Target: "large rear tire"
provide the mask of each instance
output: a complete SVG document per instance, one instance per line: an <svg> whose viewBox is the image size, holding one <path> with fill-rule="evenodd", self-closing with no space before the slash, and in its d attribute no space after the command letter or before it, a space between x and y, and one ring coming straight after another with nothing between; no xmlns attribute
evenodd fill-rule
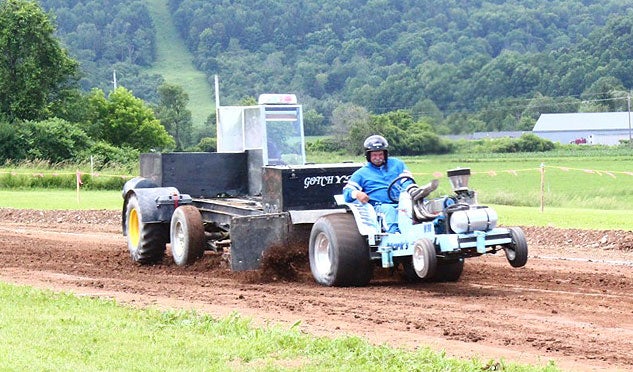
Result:
<svg viewBox="0 0 633 372"><path fill-rule="evenodd" d="M413 253L411 257L407 257L403 263L403 267L407 281L412 282L418 282L422 280L431 278L435 275L437 267L437 258L434 244L429 238L422 238L416 241L415 241Z"/></svg>
<svg viewBox="0 0 633 372"><path fill-rule="evenodd" d="M528 247L525 236L521 228L517 227L511 227L509 228L512 238L512 242L504 246L506 257L508 261L512 267L523 267L527 263L528 257Z"/></svg>
<svg viewBox="0 0 633 372"><path fill-rule="evenodd" d="M126 208L126 221L125 225L128 248L133 261L142 264L151 264L161 262L164 256L169 233L167 225L158 223L144 223L139 203L137 197L133 195L129 198Z"/></svg>
<svg viewBox="0 0 633 372"><path fill-rule="evenodd" d="M191 205L184 205L177 208L172 216L170 227L170 232L171 250L174 261L178 266L185 266L193 263L204 254L204 246L206 241L204 227L201 215L197 208Z"/></svg>
<svg viewBox="0 0 633 372"><path fill-rule="evenodd" d="M366 239L359 232L353 215L348 213L338 213L321 217L314 224L311 231L309 245L309 257L311 272L318 283L327 286L366 286L373 276L373 268Z"/></svg>
<svg viewBox="0 0 633 372"><path fill-rule="evenodd" d="M437 282L457 282L460 278L463 271L464 265L464 259L459 259L458 261L446 263L439 264L434 277L433 280Z"/></svg>

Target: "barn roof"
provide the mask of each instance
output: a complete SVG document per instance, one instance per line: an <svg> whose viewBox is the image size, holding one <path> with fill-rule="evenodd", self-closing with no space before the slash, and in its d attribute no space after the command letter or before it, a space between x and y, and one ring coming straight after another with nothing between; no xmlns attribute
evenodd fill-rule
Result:
<svg viewBox="0 0 633 372"><path fill-rule="evenodd" d="M598 113L569 113L541 114L533 129L534 132L557 131L609 130L629 129L629 112L600 112ZM631 114L631 120L633 120L633 114Z"/></svg>

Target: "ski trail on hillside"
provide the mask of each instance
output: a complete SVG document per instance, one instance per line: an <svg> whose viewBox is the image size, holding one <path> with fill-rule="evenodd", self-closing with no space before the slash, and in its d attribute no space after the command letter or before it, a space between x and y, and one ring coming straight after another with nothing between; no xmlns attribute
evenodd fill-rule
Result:
<svg viewBox="0 0 633 372"><path fill-rule="evenodd" d="M214 110L214 98L212 88L204 73L196 69L192 61L194 57L186 48L171 18L166 0L145 0L152 18L156 31L156 43L157 57L155 63L147 72L162 74L168 83L179 85L186 91L189 97L188 109L192 112L193 128L199 128L203 126L207 118Z"/></svg>

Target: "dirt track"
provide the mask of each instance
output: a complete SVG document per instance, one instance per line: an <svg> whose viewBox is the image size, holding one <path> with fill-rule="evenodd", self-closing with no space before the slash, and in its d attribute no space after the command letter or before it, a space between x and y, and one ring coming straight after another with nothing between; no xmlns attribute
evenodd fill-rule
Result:
<svg viewBox="0 0 633 372"><path fill-rule="evenodd" d="M209 253L192 267L175 267L168 251L163 265L142 267L132 263L120 232L120 213L111 211L51 212L0 209L0 281L113 298L120 302L142 306L196 309L218 316L237 312L252 319L257 324L268 322L288 324L300 321L302 330L318 335L359 335L374 342L409 348L428 346L452 356L477 357L484 363L492 359L544 365L551 360L564 370L633 370L633 231L589 231L525 228L530 250L528 265L520 269L512 269L503 255L467 259L461 280L457 283L408 285L396 275L381 274L367 288L328 288L315 285L303 260L288 263L293 276L271 270L254 273L231 273L219 258Z"/></svg>

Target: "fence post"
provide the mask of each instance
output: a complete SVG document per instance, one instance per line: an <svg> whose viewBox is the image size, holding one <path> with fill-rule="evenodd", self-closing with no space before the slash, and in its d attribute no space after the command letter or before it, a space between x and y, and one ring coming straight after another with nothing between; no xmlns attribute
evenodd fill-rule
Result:
<svg viewBox="0 0 633 372"><path fill-rule="evenodd" d="M541 214L544 210L544 185L545 171L545 167L544 163L541 163L540 168L541 177L540 190L540 208Z"/></svg>
<svg viewBox="0 0 633 372"><path fill-rule="evenodd" d="M76 172L76 189L77 203L80 204L80 187L83 183L81 179L81 173L78 168Z"/></svg>

